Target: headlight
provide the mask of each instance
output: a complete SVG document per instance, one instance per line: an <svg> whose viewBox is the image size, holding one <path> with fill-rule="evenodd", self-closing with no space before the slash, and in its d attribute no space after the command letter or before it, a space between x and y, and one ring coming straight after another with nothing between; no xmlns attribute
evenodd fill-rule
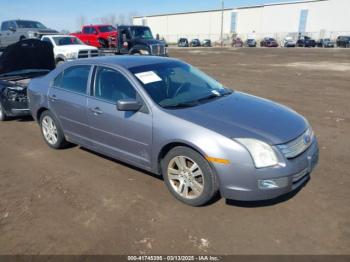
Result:
<svg viewBox="0 0 350 262"><path fill-rule="evenodd" d="M75 52L71 53L67 53L66 56L67 59L76 59L77 57L77 53L73 53Z"/></svg>
<svg viewBox="0 0 350 262"><path fill-rule="evenodd" d="M32 31L28 31L27 35L28 33L28 38L37 38L37 34L38 36L37 32Z"/></svg>
<svg viewBox="0 0 350 262"><path fill-rule="evenodd" d="M278 164L278 160L274 151L271 146L259 140L246 138L240 138L238 139L234 139L236 140L244 146L250 153L253 159L256 168L262 168L276 165Z"/></svg>
<svg viewBox="0 0 350 262"><path fill-rule="evenodd" d="M140 53L143 55L149 55L150 54L149 51L145 50L140 50Z"/></svg>

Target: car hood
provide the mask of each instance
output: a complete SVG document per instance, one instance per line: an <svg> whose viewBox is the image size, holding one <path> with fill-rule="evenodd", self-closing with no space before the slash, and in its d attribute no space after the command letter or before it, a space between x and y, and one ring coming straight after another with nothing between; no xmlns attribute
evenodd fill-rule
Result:
<svg viewBox="0 0 350 262"><path fill-rule="evenodd" d="M173 110L167 110L167 112L175 116L206 128L230 138L253 138L261 140L271 145L281 144L292 140L299 136L307 129L308 123L303 117L294 111L284 106L265 99L238 92L234 92L233 94L201 105L189 108Z"/></svg>
<svg viewBox="0 0 350 262"><path fill-rule="evenodd" d="M7 74L16 71L29 69L42 70L51 70L55 68L55 63L53 49L52 45L46 42L36 39L27 39L8 46L0 57L0 75Z"/></svg>
<svg viewBox="0 0 350 262"><path fill-rule="evenodd" d="M39 32L41 34L58 34L59 32L55 30L47 28L48 29L41 29L36 31ZM32 30L35 31L37 30Z"/></svg>
<svg viewBox="0 0 350 262"><path fill-rule="evenodd" d="M64 46L59 46L55 47L55 51L62 52L78 52L82 50L97 50L97 48L92 46L86 45L66 45Z"/></svg>
<svg viewBox="0 0 350 262"><path fill-rule="evenodd" d="M154 39L148 39L136 38L135 40L135 44L149 45L153 45L157 44L161 45L165 45L164 41L162 41Z"/></svg>

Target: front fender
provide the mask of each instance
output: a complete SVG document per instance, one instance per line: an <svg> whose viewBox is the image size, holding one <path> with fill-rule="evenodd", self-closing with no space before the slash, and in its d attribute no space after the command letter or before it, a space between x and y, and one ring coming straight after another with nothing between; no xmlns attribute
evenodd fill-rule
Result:
<svg viewBox="0 0 350 262"><path fill-rule="evenodd" d="M151 53L151 51L149 47L145 45L136 45L134 46L129 50L129 54L132 55L135 53L140 53L141 50L144 50L149 52L150 55Z"/></svg>

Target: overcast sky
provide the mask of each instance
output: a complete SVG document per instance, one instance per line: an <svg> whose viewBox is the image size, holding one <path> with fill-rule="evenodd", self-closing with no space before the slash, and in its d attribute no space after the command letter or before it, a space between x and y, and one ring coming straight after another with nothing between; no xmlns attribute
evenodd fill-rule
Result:
<svg viewBox="0 0 350 262"><path fill-rule="evenodd" d="M117 20L122 18L121 16L127 17L130 15L144 15L175 12L192 11L211 9L217 9L221 7L221 0L98 0L100 1L92 0L0 0L0 21L11 19L28 19L37 20L43 23L47 26L53 29L75 31L79 29L79 17L83 17L87 23L101 23L101 18L115 16ZM286 2L289 0L225 0L225 6L229 7L246 6L258 4L278 2Z"/></svg>

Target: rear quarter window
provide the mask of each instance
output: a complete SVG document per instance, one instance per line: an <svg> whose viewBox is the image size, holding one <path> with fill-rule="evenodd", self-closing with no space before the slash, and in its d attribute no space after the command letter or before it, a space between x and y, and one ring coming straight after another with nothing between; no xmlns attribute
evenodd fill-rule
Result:
<svg viewBox="0 0 350 262"><path fill-rule="evenodd" d="M89 75L90 73L91 66L83 65L81 66L74 66L66 69L61 73L54 79L53 84L54 87L63 89L69 91L81 94L86 94Z"/></svg>

